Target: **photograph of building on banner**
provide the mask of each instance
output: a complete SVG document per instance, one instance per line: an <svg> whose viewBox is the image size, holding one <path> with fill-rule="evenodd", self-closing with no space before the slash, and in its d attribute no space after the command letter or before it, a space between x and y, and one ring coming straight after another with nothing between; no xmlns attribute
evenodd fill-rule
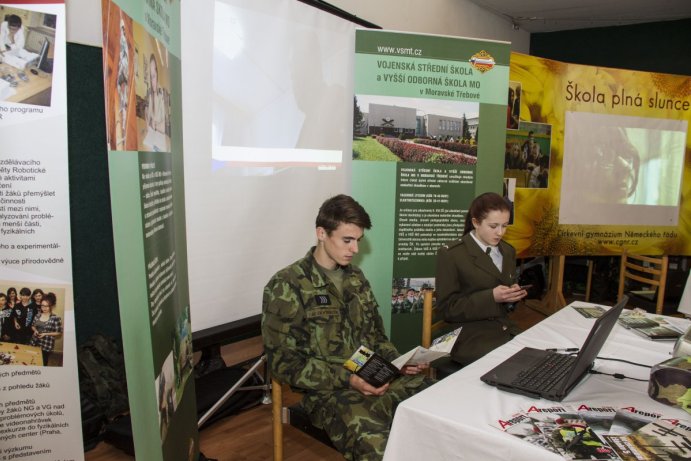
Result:
<svg viewBox="0 0 691 461"><path fill-rule="evenodd" d="M462 164L473 165L477 163L477 151L479 120L479 103L445 100L365 95L357 95L355 99L354 118L353 160L364 160L427 163Z"/></svg>
<svg viewBox="0 0 691 461"><path fill-rule="evenodd" d="M39 286L35 284L28 286L23 282L0 282L0 365L52 366L61 367L63 363L63 324L65 304L65 289L46 285Z"/></svg>
<svg viewBox="0 0 691 461"><path fill-rule="evenodd" d="M0 24L0 101L46 106L51 106L51 99L53 72L53 58L57 15L3 5L0 9L2 20Z"/></svg>

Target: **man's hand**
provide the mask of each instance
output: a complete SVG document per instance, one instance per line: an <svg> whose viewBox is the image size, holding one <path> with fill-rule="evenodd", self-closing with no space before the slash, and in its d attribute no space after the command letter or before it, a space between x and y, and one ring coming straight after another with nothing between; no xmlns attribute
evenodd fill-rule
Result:
<svg viewBox="0 0 691 461"><path fill-rule="evenodd" d="M350 387L358 391L364 395L372 395L381 396L387 391L389 387L388 383L378 388L375 388L360 377L354 374L351 374L349 379Z"/></svg>
<svg viewBox="0 0 691 461"><path fill-rule="evenodd" d="M401 370L401 373L405 375L415 375L420 373L428 369L429 367L429 363L417 363L419 364L412 365L408 365L404 366Z"/></svg>

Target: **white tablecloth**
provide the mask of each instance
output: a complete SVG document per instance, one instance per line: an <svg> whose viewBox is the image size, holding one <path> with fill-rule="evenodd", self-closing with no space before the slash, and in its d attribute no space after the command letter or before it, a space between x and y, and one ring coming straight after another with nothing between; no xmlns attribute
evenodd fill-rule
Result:
<svg viewBox="0 0 691 461"><path fill-rule="evenodd" d="M531 405L548 406L556 403L501 391L480 381L480 376L525 346L540 348L564 348L581 346L594 321L581 316L569 305L481 359L404 402L397 409L386 450L384 461L455 460L479 461L492 460L560 460L559 456L492 427L493 423L521 410L527 410ZM572 390L562 404L605 403L614 406L632 406L687 420L691 419L689 414L679 408L663 405L650 398L647 393L647 382L620 380L604 375L589 375ZM649 365L654 365L671 357L673 342L654 342L637 335L616 324L599 356L618 358ZM610 373L621 373L627 376L648 380L650 369L612 361L596 360L594 370ZM689 320L667 318L684 331L689 326ZM577 302L571 305L592 306L592 304Z"/></svg>

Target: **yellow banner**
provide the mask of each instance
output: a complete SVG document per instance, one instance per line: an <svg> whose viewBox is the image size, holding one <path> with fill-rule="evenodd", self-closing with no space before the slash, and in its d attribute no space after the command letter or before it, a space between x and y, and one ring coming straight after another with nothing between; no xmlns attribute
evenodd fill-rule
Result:
<svg viewBox="0 0 691 461"><path fill-rule="evenodd" d="M511 53L505 173L508 184L515 188L514 224L507 233L506 239L516 247L519 257L546 255L599 255L618 254L624 249L641 254L691 255L691 178L689 124L691 117L691 77L570 64L516 53Z"/></svg>

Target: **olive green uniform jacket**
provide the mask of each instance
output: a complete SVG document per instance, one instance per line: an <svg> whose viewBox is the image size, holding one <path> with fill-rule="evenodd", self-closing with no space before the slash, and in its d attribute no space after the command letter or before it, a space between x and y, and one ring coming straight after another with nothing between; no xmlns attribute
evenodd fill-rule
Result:
<svg viewBox="0 0 691 461"><path fill-rule="evenodd" d="M497 347L509 341L513 335L520 333L519 328L508 319L507 305L495 302L492 290L499 285L511 286L516 283L516 270L515 249L508 243L500 241L499 249L503 256L502 271L498 270L491 258L478 245L470 234L466 234L459 240L444 245L438 250L436 276L437 303L446 321L460 324L462 330L451 352L452 359L464 365L471 363Z"/></svg>

